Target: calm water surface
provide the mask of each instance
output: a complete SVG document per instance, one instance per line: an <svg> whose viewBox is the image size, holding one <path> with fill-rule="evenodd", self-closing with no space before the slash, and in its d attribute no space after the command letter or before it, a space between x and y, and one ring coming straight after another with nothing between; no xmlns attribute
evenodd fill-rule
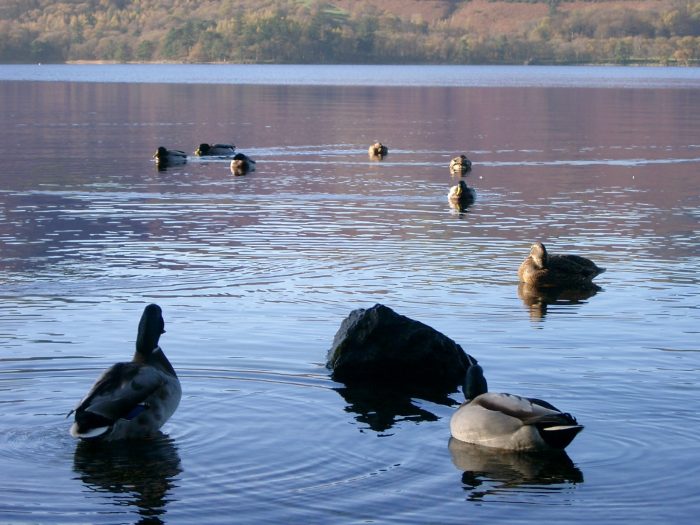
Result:
<svg viewBox="0 0 700 525"><path fill-rule="evenodd" d="M150 77L128 77L129 82L68 82L42 78L0 81L0 422L0 523L449 523L508 522L690 523L700 511L698 416L700 227L700 84L644 85L645 89L581 81L587 86L456 86L446 81L418 87L286 85L281 68L279 85L220 83L151 83ZM492 389L545 398L575 415L587 427L560 458L534 458L495 453L449 441L449 418L455 407L417 399L372 398L333 382L324 367L325 354L342 319L352 310L379 302L441 330L482 362ZM168 331L160 341L181 377L184 399L159 440L144 445L96 450L73 442L66 416L103 368L131 356L139 315L149 301L162 305ZM608 270L596 280L603 289L591 297L535 298L518 289L516 269L536 238L554 251L586 254ZM184 166L158 171L150 158L158 145L192 152L200 142L232 142L259 162L256 173L234 179L225 161L192 159ZM449 158L464 151L475 164L466 181L476 189L477 201L462 213L448 207ZM366 146L378 138L391 148L383 162L368 162Z"/></svg>

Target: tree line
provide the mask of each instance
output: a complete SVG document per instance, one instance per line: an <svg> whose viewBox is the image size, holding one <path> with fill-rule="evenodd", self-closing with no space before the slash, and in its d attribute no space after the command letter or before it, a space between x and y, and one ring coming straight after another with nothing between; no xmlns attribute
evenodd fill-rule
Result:
<svg viewBox="0 0 700 525"><path fill-rule="evenodd" d="M531 4L547 4L541 16L507 32L494 27L488 34L441 18L428 22L409 16L383 10L381 0L359 2L356 9L342 9L331 2L306 0L3 0L0 4L0 63L59 63L71 61L155 62L322 63L568 64L591 63L700 65L700 1L658 0L653 10L633 2L627 7L604 1L582 3L586 8L564 9L562 0L526 0ZM453 7L465 2L452 0Z"/></svg>

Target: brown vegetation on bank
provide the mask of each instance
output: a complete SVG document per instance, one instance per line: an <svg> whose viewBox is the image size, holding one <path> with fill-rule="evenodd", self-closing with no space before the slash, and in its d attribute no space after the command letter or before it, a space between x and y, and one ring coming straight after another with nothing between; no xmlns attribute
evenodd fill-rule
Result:
<svg viewBox="0 0 700 525"><path fill-rule="evenodd" d="M310 63L641 63L690 65L700 63L700 0L616 0L612 1L512 0L86 0L3 0L0 4L0 62L131 61Z"/></svg>

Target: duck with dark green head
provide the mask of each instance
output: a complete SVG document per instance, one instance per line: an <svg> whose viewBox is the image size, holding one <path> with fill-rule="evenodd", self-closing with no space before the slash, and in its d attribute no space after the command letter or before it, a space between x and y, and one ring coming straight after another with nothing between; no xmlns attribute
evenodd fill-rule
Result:
<svg viewBox="0 0 700 525"><path fill-rule="evenodd" d="M194 153L198 156L231 156L235 154L235 146L232 144L215 144L201 143Z"/></svg>
<svg viewBox="0 0 700 525"><path fill-rule="evenodd" d="M87 440L110 440L152 437L176 410L181 398L181 386L176 373L159 344L160 337L165 331L161 308L154 303L145 307L139 324L135 352L131 361L117 363L105 371L97 380L88 393L69 415L74 414L74 422L70 430L71 436Z"/></svg>
<svg viewBox="0 0 700 525"><path fill-rule="evenodd" d="M571 414L564 413L549 403L539 399L521 397L513 394L488 392L488 386L481 367L469 356L470 365L467 371L463 388L466 401L451 417L450 428L452 437L460 441L493 448L516 451L540 451L563 450L583 428Z"/></svg>
<svg viewBox="0 0 700 525"><path fill-rule="evenodd" d="M448 193L448 201L451 207L456 210L463 211L470 205L473 204L476 198L476 193L474 189L467 186L467 184L461 179L459 183L451 187Z"/></svg>
<svg viewBox="0 0 700 525"><path fill-rule="evenodd" d="M187 163L187 155L184 151L178 150L170 150L160 145L153 156L158 166L162 168L177 165L181 165Z"/></svg>

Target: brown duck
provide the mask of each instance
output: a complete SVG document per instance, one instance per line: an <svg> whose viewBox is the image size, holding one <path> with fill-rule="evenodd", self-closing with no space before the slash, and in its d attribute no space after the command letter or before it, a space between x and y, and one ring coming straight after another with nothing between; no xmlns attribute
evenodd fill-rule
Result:
<svg viewBox="0 0 700 525"><path fill-rule="evenodd" d="M376 142L370 146L368 150L369 157L374 160L382 160L388 153L388 148L380 142Z"/></svg>
<svg viewBox="0 0 700 525"><path fill-rule="evenodd" d="M597 275L604 272L605 268L598 267L594 262L587 258L575 255L549 255L544 245L539 241L532 245L529 255L519 267L518 274L520 281L538 287L550 287L575 288L595 286L592 281Z"/></svg>

